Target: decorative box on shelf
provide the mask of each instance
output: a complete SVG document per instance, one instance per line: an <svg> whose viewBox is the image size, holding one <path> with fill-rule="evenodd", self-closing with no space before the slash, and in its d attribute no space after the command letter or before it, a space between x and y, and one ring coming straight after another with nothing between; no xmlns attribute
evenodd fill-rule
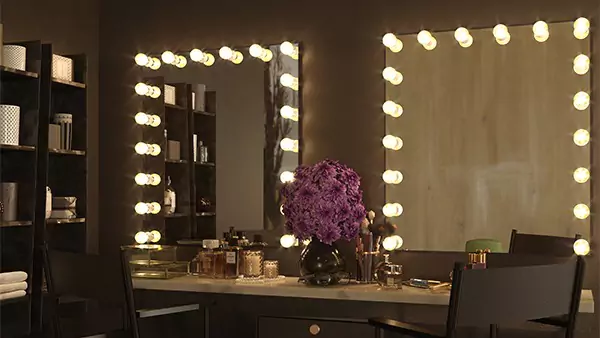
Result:
<svg viewBox="0 0 600 338"><path fill-rule="evenodd" d="M73 81L73 59L62 56L53 54L52 63L52 74L53 78L59 79L67 81Z"/></svg>
<svg viewBox="0 0 600 338"><path fill-rule="evenodd" d="M3 58L2 56L3 65L7 67L16 69L24 71L26 70L26 47L21 46L17 45L4 45L3 48Z"/></svg>
<svg viewBox="0 0 600 338"><path fill-rule="evenodd" d="M165 84L164 97L165 103L173 105L177 104L176 103L176 89L174 86L168 85Z"/></svg>
<svg viewBox="0 0 600 338"><path fill-rule="evenodd" d="M12 105L8 105L0 104L0 144L19 145L20 112L20 107Z"/></svg>
<svg viewBox="0 0 600 338"><path fill-rule="evenodd" d="M127 258L129 262L132 277L137 278L162 279L167 279L187 275L189 270L189 262L177 260L177 246L166 246L154 244L142 244L138 245L124 246L123 248L126 252Z"/></svg>

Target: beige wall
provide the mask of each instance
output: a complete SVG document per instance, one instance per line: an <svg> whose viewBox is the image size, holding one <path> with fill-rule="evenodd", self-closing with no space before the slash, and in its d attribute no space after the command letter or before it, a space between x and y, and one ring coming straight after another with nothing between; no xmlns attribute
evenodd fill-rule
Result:
<svg viewBox="0 0 600 338"><path fill-rule="evenodd" d="M579 233L589 238L589 220L576 220L571 209L578 203L590 204L589 183L577 184L571 174L578 166L590 167L589 147L577 147L572 140L573 132L580 128L589 129L589 109L583 112L573 109L572 97L579 90L589 91L589 75L579 76L573 72L573 58L580 53L589 54L589 40L576 40L572 34L572 23L551 24L549 41L540 44L533 39L530 26L510 27L511 41L507 46L497 45L490 29L470 30L476 42L469 48L461 48L454 39L454 32L434 33L439 45L432 51L427 51L419 45L414 35L402 36L405 48L399 53L386 52L387 64L404 73L404 82L397 86L386 84L386 97L404 106L404 114L398 118L386 117L386 131L402 138L405 146L399 151L386 151L386 168L403 171L404 180L400 185L386 187L386 201L402 203L405 214L395 219L407 249L450 250L464 250L464 242L473 238L497 238L508 248L511 228L522 232L569 236Z"/></svg>

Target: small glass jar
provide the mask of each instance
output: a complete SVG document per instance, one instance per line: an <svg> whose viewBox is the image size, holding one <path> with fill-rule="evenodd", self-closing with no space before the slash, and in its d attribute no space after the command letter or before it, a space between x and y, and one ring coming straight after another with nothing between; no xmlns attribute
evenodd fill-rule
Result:
<svg viewBox="0 0 600 338"><path fill-rule="evenodd" d="M278 278L279 274L279 266L278 261L274 260L267 260L263 262L264 270L264 278L269 279L271 279Z"/></svg>
<svg viewBox="0 0 600 338"><path fill-rule="evenodd" d="M384 261L379 263L374 274L378 284L382 287L387 288L402 289L402 266L400 265L392 264L389 259L389 254L384 254Z"/></svg>
<svg viewBox="0 0 600 338"><path fill-rule="evenodd" d="M264 255L263 251L259 250L254 250L251 249L242 251L242 263L243 267L242 269L244 277L260 277L263 273L263 263Z"/></svg>

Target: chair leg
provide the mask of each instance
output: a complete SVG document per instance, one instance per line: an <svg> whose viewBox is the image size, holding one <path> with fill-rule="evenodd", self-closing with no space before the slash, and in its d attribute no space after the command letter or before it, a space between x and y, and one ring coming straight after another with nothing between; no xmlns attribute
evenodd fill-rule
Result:
<svg viewBox="0 0 600 338"><path fill-rule="evenodd" d="M489 337L492 338L497 338L498 334L498 326L495 324L490 324L489 330L490 328Z"/></svg>

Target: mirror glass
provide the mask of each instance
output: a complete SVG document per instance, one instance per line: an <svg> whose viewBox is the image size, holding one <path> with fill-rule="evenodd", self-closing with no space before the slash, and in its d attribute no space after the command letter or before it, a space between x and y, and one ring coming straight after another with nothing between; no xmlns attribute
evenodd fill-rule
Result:
<svg viewBox="0 0 600 338"><path fill-rule="evenodd" d="M190 238L216 238L230 227L244 231L267 231L282 234L284 222L280 209L279 189L283 179L289 179L288 171L292 173L300 163L299 149L300 135L299 49L297 44L288 43L285 49L281 44L256 46L250 51L248 46L233 47L182 52L173 51L176 61L166 65L163 57L161 68L155 71L147 70L154 80L164 81L165 108L164 113L168 147L172 141L179 142L181 155L175 156L167 149L164 178L170 177L179 203L174 213L196 214L191 234L186 233L189 220L186 216L178 218L171 216L165 211L165 231L171 239ZM176 90L175 102L170 102L170 85ZM179 57L187 59L185 67L177 67ZM195 164L189 166L177 159ZM190 89L194 97L186 94Z"/></svg>
<svg viewBox="0 0 600 338"><path fill-rule="evenodd" d="M590 52L589 38L574 38L573 21L539 26L540 32L535 39L531 25L494 29L474 29L467 32L436 32L397 36L403 43L403 49L396 53L386 47L386 67L392 67L402 75L388 70L386 85L386 99L394 102L382 107L386 112L386 133L399 139L387 137L388 147L400 149L386 149L386 170L400 171L402 180L391 172L387 173L386 202L402 204L402 214L388 220L397 225L406 249L464 251L466 241L473 239L498 239L508 251L511 230L516 228L519 232L573 237L576 233L588 238L590 230L589 218L590 186L587 175L590 164L589 136L590 120L589 100L590 86L589 58ZM576 66L574 59L582 54ZM467 47L460 46L458 39Z"/></svg>

